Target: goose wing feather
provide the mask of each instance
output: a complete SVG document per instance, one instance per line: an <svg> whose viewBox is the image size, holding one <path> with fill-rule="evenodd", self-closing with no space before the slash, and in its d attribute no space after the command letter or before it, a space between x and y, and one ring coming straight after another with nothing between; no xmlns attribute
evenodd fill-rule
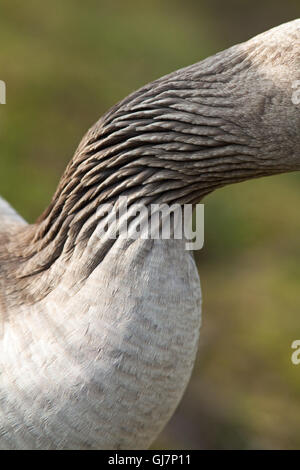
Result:
<svg viewBox="0 0 300 470"><path fill-rule="evenodd" d="M0 231L2 231L6 229L11 224L16 224L14 223L22 224L26 224L26 222L11 206L7 201L0 197Z"/></svg>

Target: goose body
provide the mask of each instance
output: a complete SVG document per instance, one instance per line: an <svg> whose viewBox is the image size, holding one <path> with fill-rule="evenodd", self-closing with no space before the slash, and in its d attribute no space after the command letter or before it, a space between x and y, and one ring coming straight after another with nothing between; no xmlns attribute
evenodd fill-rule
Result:
<svg viewBox="0 0 300 470"><path fill-rule="evenodd" d="M69 276L65 274L63 287L59 286L44 300L30 309L20 309L11 312L15 322L6 324L0 351L2 375L0 379L1 391L5 391L5 396L1 396L1 424L5 422L5 428L1 430L0 448L69 448L73 449L106 448L142 448L150 444L174 410L189 378L196 354L200 314L200 297L198 276L192 255L187 256L177 243L170 241L167 253L160 239L153 244L147 241L137 241L128 247L121 243L110 250L101 267L97 267L82 287L72 285L72 267Z"/></svg>
<svg viewBox="0 0 300 470"><path fill-rule="evenodd" d="M113 108L91 128L80 144L61 181L49 207L34 225L28 225L4 200L0 199L0 449L135 449L148 447L174 412L189 380L196 355L201 315L201 295L198 274L192 254L185 249L185 240L111 239L97 233L100 217L97 208L103 203L114 201L125 194L131 202L194 204L218 187L256 177L300 169L300 111L291 101L294 80L300 79L300 19L267 32L204 61L157 80L131 95Z"/></svg>

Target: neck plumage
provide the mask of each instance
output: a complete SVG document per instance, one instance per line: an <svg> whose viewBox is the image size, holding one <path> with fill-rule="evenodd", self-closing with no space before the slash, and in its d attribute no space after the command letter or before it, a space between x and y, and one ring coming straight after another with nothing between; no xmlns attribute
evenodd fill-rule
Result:
<svg viewBox="0 0 300 470"><path fill-rule="evenodd" d="M241 87L241 83L250 80L249 88L251 92L251 80L258 78L249 74L250 58L237 46L202 62L173 73L146 86L131 95L112 109L92 127L83 139L66 170L50 205L34 225L19 230L9 250L18 264L18 276L24 280L41 274L46 278L44 291L52 287L52 278L59 279L56 269L54 277L48 274L56 264L62 266L70 260L76 247L84 251L99 222L99 204L115 202L119 196L127 196L130 203L138 202L146 204L161 203L196 203L213 190L227 184L280 172L285 170L267 165L264 159L259 159L260 141L256 126L249 128L247 118L250 98ZM111 244L106 242L95 248L96 252L90 254L94 260L90 265L101 262ZM251 101L251 109L261 106L260 96L258 92L258 103Z"/></svg>

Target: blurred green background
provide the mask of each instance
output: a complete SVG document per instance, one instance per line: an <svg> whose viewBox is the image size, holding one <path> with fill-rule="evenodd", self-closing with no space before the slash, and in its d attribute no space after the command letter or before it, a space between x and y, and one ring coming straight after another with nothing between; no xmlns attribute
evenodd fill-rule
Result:
<svg viewBox="0 0 300 470"><path fill-rule="evenodd" d="M158 0L147 1L135 0L66 0L13 2L1 1L0 26L0 78L7 83L7 105L0 105L0 193L31 223L48 204L59 178L83 134L108 108L140 86L178 68L191 64L280 23L299 17L299 0L273 1L204 0L200 1ZM291 342L300 338L300 239L300 216L297 209L300 196L300 178L298 174L289 174L240 184L220 190L205 200L206 221L204 249L196 255L204 295L202 332L198 357L191 382L176 413L153 447L171 449L300 449L300 368L291 363Z"/></svg>

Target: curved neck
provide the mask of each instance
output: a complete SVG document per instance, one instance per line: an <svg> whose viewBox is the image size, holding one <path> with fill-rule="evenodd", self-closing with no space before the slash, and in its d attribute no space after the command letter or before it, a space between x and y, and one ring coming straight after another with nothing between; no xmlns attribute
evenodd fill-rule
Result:
<svg viewBox="0 0 300 470"><path fill-rule="evenodd" d="M252 110L261 105L260 94L249 103L249 98L240 84L254 77L248 72L251 64L242 48L234 47L207 60L176 72L145 86L114 107L88 131L67 168L50 205L34 225L20 230L9 251L18 259L19 273L22 279L43 273L46 284L50 285L49 274L58 259L60 267L72 258L75 249L79 247L83 253L99 223L99 205L115 201L120 196L127 196L130 202L157 203L196 203L213 190L227 184L285 171L268 163L260 156L261 138L256 126L251 127L245 118ZM89 255L99 263L111 245L105 242Z"/></svg>

